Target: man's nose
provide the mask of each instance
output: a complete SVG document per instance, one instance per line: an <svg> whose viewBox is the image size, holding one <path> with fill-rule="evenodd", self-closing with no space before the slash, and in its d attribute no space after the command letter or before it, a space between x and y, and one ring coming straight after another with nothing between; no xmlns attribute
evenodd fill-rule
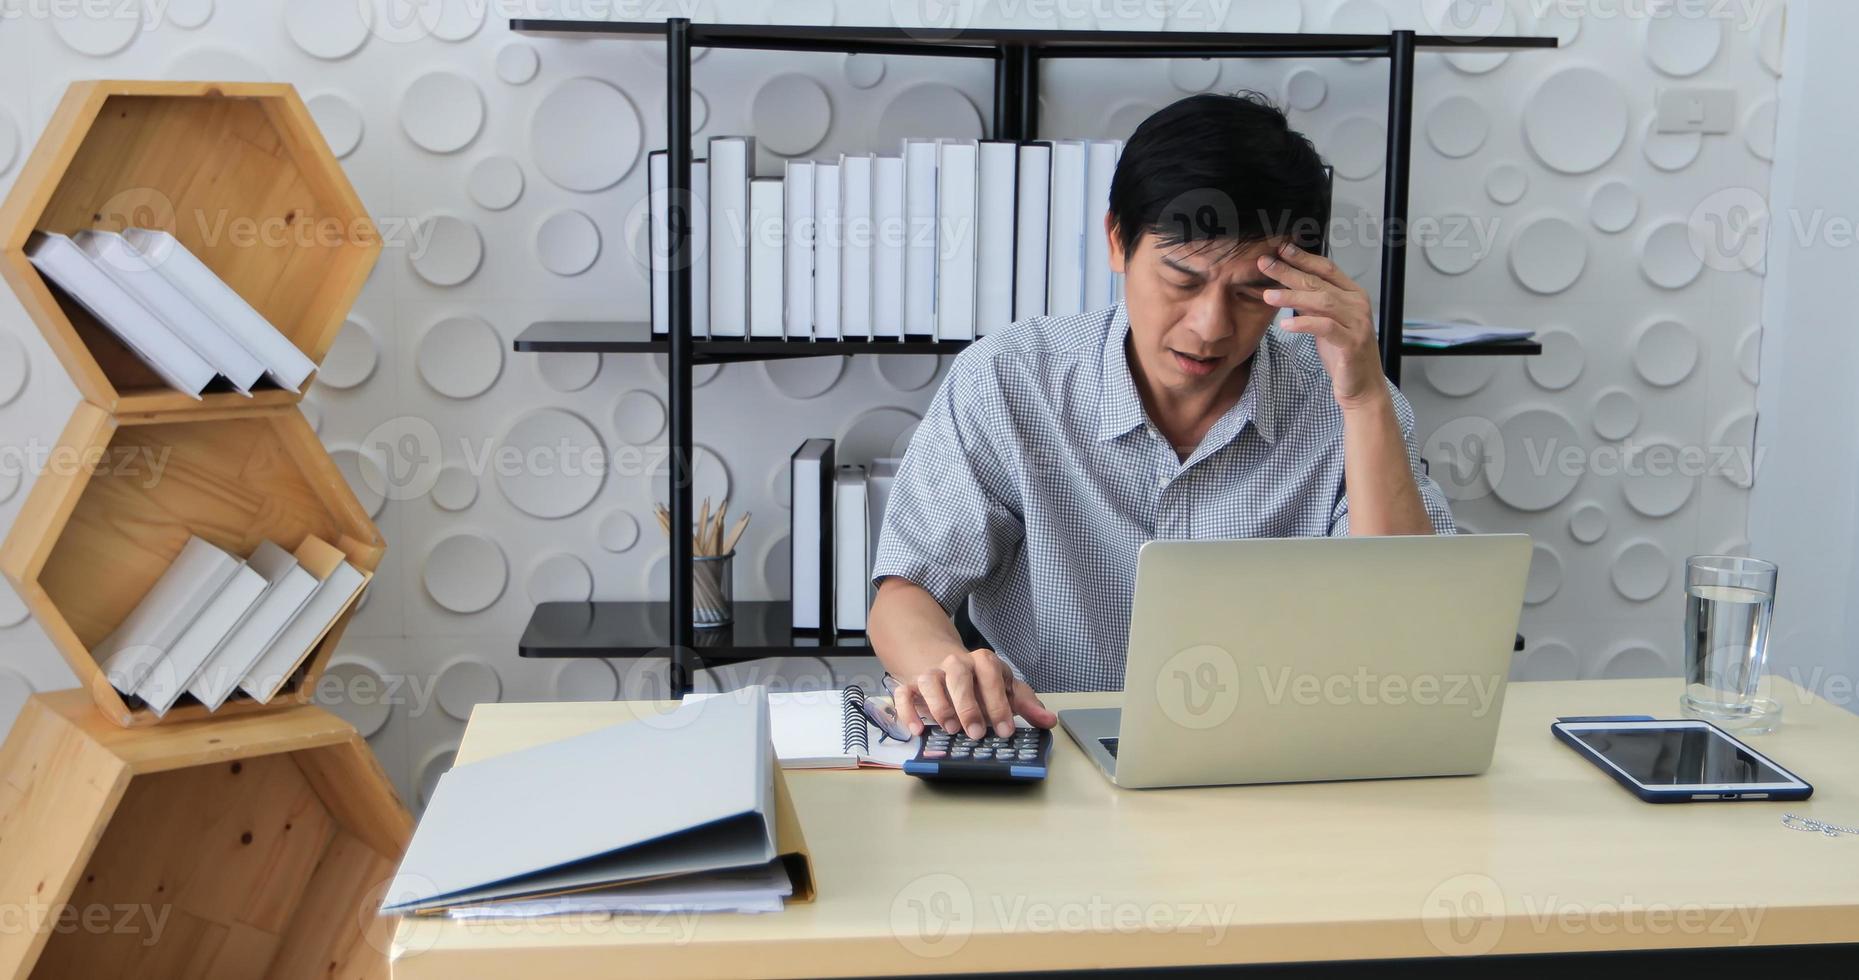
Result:
<svg viewBox="0 0 1859 980"><path fill-rule="evenodd" d="M1230 315L1231 311L1227 291L1222 288L1210 288L1203 290L1192 303L1184 324L1205 344L1212 345L1224 340L1233 334Z"/></svg>

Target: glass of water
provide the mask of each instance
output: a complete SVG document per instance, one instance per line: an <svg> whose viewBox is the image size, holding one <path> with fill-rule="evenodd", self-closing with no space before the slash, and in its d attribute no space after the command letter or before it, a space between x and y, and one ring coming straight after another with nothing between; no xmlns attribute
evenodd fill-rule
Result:
<svg viewBox="0 0 1859 980"><path fill-rule="evenodd" d="M1684 631L1687 683L1681 702L1683 714L1743 733L1758 734L1773 731L1780 719L1781 707L1775 700L1758 696L1758 686L1764 673L1778 566L1759 559L1731 556L1695 556L1686 561L1686 609Z"/></svg>

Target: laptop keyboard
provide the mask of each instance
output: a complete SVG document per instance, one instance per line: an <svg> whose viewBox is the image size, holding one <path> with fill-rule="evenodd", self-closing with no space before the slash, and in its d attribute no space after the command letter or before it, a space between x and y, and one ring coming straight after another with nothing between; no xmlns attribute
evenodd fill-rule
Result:
<svg viewBox="0 0 1859 980"><path fill-rule="evenodd" d="M1119 739L1118 737L1106 737L1099 740L1113 759L1117 758Z"/></svg>

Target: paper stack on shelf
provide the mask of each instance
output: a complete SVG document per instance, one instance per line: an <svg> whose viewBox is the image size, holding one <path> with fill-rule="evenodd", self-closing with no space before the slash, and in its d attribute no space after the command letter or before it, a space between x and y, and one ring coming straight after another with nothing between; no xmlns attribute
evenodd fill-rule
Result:
<svg viewBox="0 0 1859 980"><path fill-rule="evenodd" d="M1418 319L1404 319L1403 324L1403 341L1408 344L1442 349L1471 344L1525 340L1536 336L1533 330L1494 327Z"/></svg>

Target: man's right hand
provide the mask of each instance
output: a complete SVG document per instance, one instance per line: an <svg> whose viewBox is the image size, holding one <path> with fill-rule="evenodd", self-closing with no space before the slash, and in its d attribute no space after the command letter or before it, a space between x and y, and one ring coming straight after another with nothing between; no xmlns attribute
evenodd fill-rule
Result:
<svg viewBox="0 0 1859 980"><path fill-rule="evenodd" d="M926 715L947 732L964 731L970 738L983 738L991 728L994 734L1006 736L1013 732L1016 714L1040 728L1051 728L1058 719L1025 683L1016 679L1007 664L991 650L979 649L949 654L937 666L915 677L901 678L893 696L896 710L914 735L921 735L927 727L921 716Z"/></svg>

